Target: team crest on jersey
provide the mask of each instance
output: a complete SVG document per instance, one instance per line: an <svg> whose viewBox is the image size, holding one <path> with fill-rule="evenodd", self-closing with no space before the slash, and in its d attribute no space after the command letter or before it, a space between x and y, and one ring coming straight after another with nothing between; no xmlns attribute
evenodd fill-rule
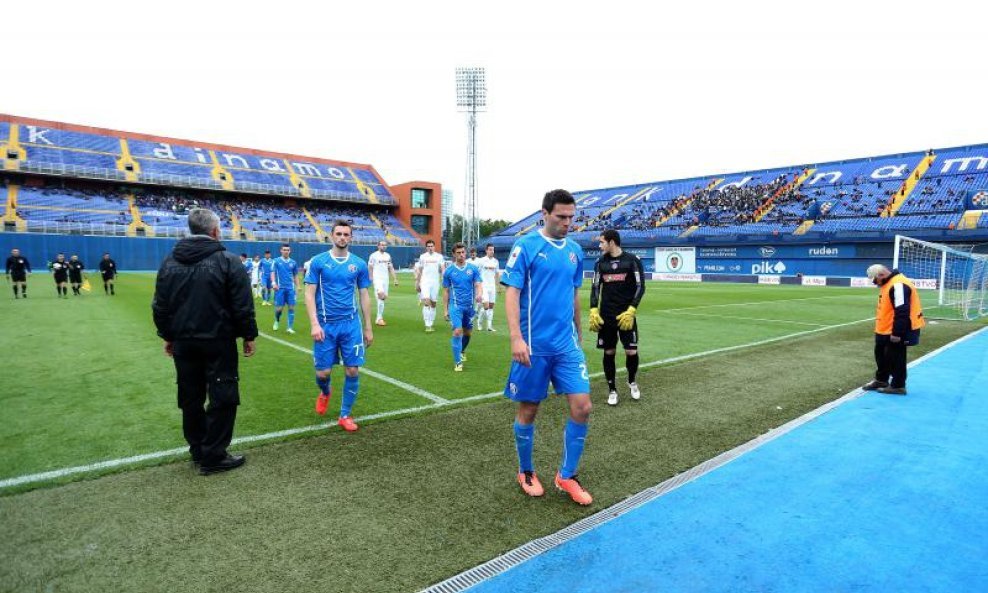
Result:
<svg viewBox="0 0 988 593"><path fill-rule="evenodd" d="M569 257L571 263L576 264L577 262L577 258L575 254L576 253L570 252Z"/></svg>
<svg viewBox="0 0 988 593"><path fill-rule="evenodd" d="M618 268L618 264L617 262L613 262L611 265L612 269L616 269Z"/></svg>
<svg viewBox="0 0 988 593"><path fill-rule="evenodd" d="M350 264L347 269L348 269L348 272L353 273L355 273L357 269L355 265L354 264Z"/></svg>

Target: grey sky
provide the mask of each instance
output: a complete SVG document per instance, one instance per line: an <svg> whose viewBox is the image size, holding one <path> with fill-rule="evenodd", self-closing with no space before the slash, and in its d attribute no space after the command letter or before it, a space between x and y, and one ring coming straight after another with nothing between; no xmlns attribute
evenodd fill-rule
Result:
<svg viewBox="0 0 988 593"><path fill-rule="evenodd" d="M738 2L615 3L595 2L384 2L310 3L292 2L18 2L4 8L5 58L0 86L0 112L282 152L372 163L390 184L417 179L439 181L462 197L465 164L466 120L455 108L454 67L486 66L490 104L479 125L479 182L482 216L516 219L535 210L543 192L558 186L574 190L988 141L984 104L988 67L984 52L988 11L983 2L858 2Z"/></svg>

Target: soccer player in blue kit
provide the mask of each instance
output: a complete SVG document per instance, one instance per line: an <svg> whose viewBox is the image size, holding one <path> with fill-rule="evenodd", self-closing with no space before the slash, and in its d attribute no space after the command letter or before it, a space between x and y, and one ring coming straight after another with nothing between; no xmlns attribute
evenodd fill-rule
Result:
<svg viewBox="0 0 988 593"><path fill-rule="evenodd" d="M451 322L454 334L451 341L455 372L462 372L465 359L465 352L470 340L473 325L474 307L482 301L482 280L479 268L466 261L466 250L464 244L456 243L453 247L454 263L443 272L443 286L445 290L445 319Z"/></svg>
<svg viewBox="0 0 988 593"><path fill-rule="evenodd" d="M272 273L274 261L271 257L270 251L266 250L264 253L264 258L260 262L261 275L262 301L262 306L270 306L272 297Z"/></svg>
<svg viewBox="0 0 988 593"><path fill-rule="evenodd" d="M333 226L331 236L333 247L330 251L319 254L312 259L305 277L305 302L310 320L316 381L320 390L316 404L316 412L322 416L326 413L330 397L330 375L332 367L342 361L345 371L344 387L338 424L349 433L359 429L350 415L357 397L359 385L359 367L364 366L366 349L373 343L369 288L372 284L366 262L348 251L352 237L352 227L345 220L337 220ZM354 289L359 292L360 317L354 304Z"/></svg>
<svg viewBox="0 0 988 593"><path fill-rule="evenodd" d="M280 324L281 315L284 308L288 306L287 333L295 334L293 327L295 315L294 309L296 302L296 278L299 268L297 263L289 257L292 250L289 245L283 244L280 249L281 256L275 259L272 266L272 287L274 291L275 319L272 330L278 331Z"/></svg>
<svg viewBox="0 0 988 593"><path fill-rule="evenodd" d="M569 495L572 500L581 505L591 505L592 497L575 477L586 438L591 407L589 376L581 344L580 304L578 291L583 282L583 251L577 243L566 238L576 212L574 196L564 190L552 190L545 195L542 204L543 228L519 238L512 248L500 282L506 286L505 307L511 345L512 363L504 395L518 404L514 428L519 464L517 479L524 492L531 496L543 496L544 490L534 470L532 456L535 422L540 403L546 398L550 380L556 393L568 397L569 415L564 432L564 445L561 466L554 479L555 486Z"/></svg>

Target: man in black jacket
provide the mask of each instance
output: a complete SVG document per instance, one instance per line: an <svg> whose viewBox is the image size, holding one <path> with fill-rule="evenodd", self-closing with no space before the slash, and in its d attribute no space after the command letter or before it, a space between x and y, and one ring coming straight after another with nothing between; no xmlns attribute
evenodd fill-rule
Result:
<svg viewBox="0 0 988 593"><path fill-rule="evenodd" d="M183 430L193 459L202 475L232 470L245 462L243 455L230 455L227 450L232 438L237 406L239 405L237 338L243 338L244 357L253 356L258 333L249 278L237 255L229 253L219 241L219 218L207 209L193 209L188 218L191 236L181 239L159 269L152 306L154 320L159 336L165 340L164 349L166 355L173 357L177 373L178 403L183 413ZM203 409L208 393L209 405Z"/></svg>

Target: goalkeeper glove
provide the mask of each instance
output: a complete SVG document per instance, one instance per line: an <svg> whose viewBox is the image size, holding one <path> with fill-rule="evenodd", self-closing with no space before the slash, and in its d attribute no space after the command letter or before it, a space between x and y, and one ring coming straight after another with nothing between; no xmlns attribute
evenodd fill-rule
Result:
<svg viewBox="0 0 988 593"><path fill-rule="evenodd" d="M599 308L591 308L589 315L589 326L592 332L599 332L603 324L603 320L599 313Z"/></svg>
<svg viewBox="0 0 988 593"><path fill-rule="evenodd" d="M627 310L617 315L616 319L619 329L623 331L627 331L633 328L635 321L636 308L633 306L629 306Z"/></svg>

